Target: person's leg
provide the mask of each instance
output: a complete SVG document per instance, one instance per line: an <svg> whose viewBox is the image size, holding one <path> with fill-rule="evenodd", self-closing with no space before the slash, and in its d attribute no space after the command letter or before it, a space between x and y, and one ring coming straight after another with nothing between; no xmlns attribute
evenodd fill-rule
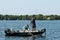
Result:
<svg viewBox="0 0 60 40"><path fill-rule="evenodd" d="M32 28L32 32L33 30L35 33L36 29L37 28Z"/></svg>

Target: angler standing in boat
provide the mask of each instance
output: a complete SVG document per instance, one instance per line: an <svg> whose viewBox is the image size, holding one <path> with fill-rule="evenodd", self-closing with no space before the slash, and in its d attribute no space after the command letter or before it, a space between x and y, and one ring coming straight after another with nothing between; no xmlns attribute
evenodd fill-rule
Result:
<svg viewBox="0 0 60 40"><path fill-rule="evenodd" d="M32 31L36 31L36 26L35 19L37 19L33 16L31 20L32 30Z"/></svg>

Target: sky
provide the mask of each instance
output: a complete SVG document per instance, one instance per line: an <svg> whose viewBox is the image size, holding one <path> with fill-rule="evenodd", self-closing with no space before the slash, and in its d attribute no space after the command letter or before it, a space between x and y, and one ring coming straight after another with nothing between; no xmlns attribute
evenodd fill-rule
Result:
<svg viewBox="0 0 60 40"><path fill-rule="evenodd" d="M60 0L0 0L0 14L7 15L5 14L12 15L30 15L37 14L50 15L60 15Z"/></svg>

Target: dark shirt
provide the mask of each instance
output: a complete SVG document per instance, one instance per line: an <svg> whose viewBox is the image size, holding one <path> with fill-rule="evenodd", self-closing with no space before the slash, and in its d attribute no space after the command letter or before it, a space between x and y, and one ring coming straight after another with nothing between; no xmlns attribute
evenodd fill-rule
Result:
<svg viewBox="0 0 60 40"><path fill-rule="evenodd" d="M32 28L36 28L35 19L32 19L31 22Z"/></svg>

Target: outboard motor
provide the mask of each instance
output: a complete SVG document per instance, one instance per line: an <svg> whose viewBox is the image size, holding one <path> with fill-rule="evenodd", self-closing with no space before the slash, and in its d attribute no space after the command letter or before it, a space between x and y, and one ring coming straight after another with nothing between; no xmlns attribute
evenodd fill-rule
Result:
<svg viewBox="0 0 60 40"><path fill-rule="evenodd" d="M11 30L9 28L5 30L5 33L11 32Z"/></svg>

